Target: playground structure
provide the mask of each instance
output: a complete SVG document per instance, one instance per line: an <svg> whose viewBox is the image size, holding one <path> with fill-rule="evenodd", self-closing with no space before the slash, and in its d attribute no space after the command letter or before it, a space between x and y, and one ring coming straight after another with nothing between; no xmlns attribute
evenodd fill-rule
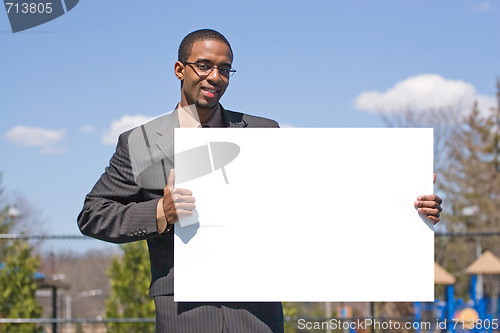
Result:
<svg viewBox="0 0 500 333"><path fill-rule="evenodd" d="M449 273L442 267L436 263L434 273L435 285L445 285L445 296L443 300L437 299L435 303L420 303L418 302L414 304L415 316L415 321L419 322L423 320L425 314L431 313L436 322L433 322L432 331L460 332L468 331L473 332L487 332L500 331L499 312L499 300L498 295L493 295L485 296L483 290L483 277L486 275L500 275L500 258L496 257L491 251L486 251L468 267L465 272L470 275L469 282L469 300L466 302L462 299L454 297L454 287L456 280L454 276Z"/></svg>

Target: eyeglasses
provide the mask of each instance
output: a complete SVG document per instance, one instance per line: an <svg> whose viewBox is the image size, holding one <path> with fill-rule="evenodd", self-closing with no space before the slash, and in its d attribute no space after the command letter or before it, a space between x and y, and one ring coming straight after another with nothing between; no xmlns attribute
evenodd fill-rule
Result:
<svg viewBox="0 0 500 333"><path fill-rule="evenodd" d="M205 77L211 74L214 69L217 68L219 72L219 74L227 78L233 75L236 71L236 70L227 66L211 66L205 63L199 62L184 62L185 65L193 65L198 69L194 71L200 76L205 76Z"/></svg>

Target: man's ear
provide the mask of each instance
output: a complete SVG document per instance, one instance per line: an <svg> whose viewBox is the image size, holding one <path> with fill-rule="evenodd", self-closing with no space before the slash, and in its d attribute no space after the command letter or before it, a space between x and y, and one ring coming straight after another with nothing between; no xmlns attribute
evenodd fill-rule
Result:
<svg viewBox="0 0 500 333"><path fill-rule="evenodd" d="M177 61L174 66L174 71L175 75L179 80L183 81L184 77L184 73L185 65L179 61Z"/></svg>

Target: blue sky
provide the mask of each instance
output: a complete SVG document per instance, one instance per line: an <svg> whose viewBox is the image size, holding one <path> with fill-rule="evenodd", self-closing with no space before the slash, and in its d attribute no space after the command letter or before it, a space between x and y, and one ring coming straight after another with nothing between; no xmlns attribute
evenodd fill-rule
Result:
<svg viewBox="0 0 500 333"><path fill-rule="evenodd" d="M55 234L78 234L76 219L86 195L104 170L114 150L114 141L118 132L135 123L170 111L179 100L179 83L172 73L178 46L185 34L200 28L213 28L223 33L231 43L235 55L233 67L237 69L221 102L226 108L272 118L285 125L297 127L383 127L383 120L374 110L385 111L403 107L409 103L421 107L452 104L458 100L478 99L486 107L494 102L496 76L500 75L500 2L468 0L414 1L276 1L240 0L209 3L200 1L140 1L82 0L73 10L53 21L26 31L12 34L6 12L0 9L0 169L3 173L3 184L8 193L16 193L26 197L43 217L45 232Z"/></svg>

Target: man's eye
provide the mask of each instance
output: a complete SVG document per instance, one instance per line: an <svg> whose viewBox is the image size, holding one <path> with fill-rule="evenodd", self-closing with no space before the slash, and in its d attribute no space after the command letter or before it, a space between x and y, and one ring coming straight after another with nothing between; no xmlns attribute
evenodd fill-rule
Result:
<svg viewBox="0 0 500 333"><path fill-rule="evenodd" d="M197 67L201 70L209 70L211 67L205 64L197 64Z"/></svg>
<svg viewBox="0 0 500 333"><path fill-rule="evenodd" d="M224 74L228 74L230 72L230 68L224 67L220 68L219 67L219 72L220 72Z"/></svg>

